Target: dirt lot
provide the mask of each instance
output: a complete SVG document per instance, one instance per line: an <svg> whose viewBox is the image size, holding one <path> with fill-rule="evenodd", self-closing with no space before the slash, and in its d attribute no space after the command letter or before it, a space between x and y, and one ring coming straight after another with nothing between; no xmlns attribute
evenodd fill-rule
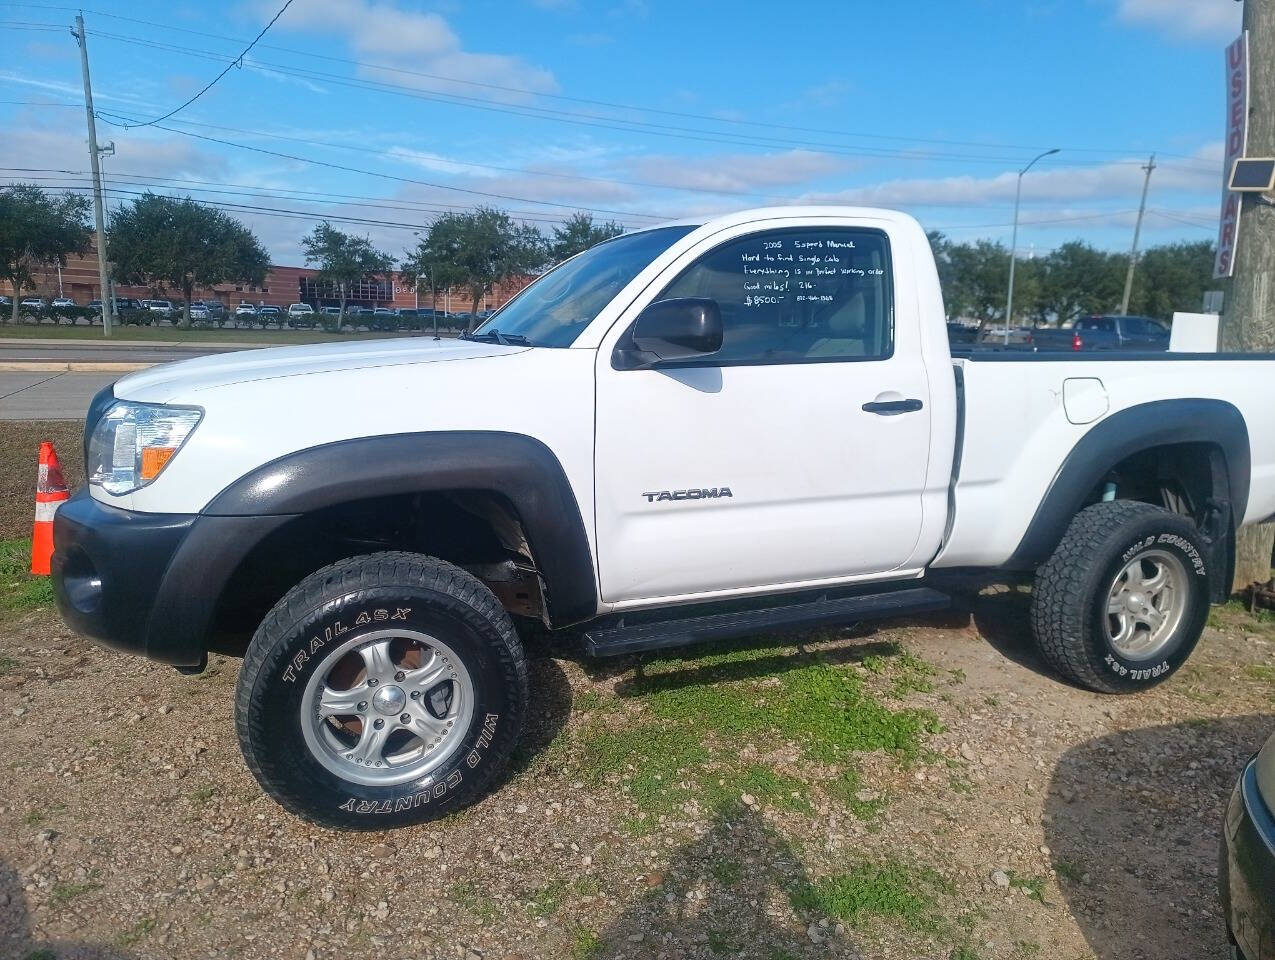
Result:
<svg viewBox="0 0 1275 960"><path fill-rule="evenodd" d="M510 777L491 797L444 822L385 834L341 835L293 819L264 797L242 764L233 733L232 698L237 662L219 658L195 678L75 640L11 563L0 575L0 928L0 957L197 958L568 958L797 957L1219 959L1227 956L1214 886L1221 806L1243 761L1275 727L1275 624L1230 607L1216 610L1200 649L1182 674L1155 690L1132 698L1104 698L1067 687L1048 675L1031 650L1021 592L982 595L943 617L697 651L686 657L590 663L563 651L537 651L533 664L531 724Z"/></svg>

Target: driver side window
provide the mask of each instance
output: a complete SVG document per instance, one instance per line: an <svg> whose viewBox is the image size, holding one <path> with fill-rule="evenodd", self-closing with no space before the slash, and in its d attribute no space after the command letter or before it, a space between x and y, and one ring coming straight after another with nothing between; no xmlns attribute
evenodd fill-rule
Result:
<svg viewBox="0 0 1275 960"><path fill-rule="evenodd" d="M758 233L721 244L679 275L656 299L710 298L718 302L723 322L722 350L703 361L716 366L887 359L893 352L893 307L888 238L877 230L838 228L799 228Z"/></svg>

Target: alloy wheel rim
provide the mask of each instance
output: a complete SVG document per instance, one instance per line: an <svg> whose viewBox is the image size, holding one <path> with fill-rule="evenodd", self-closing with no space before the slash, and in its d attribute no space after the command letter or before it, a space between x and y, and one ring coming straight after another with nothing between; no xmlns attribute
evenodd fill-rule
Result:
<svg viewBox="0 0 1275 960"><path fill-rule="evenodd" d="M474 712L475 692L471 675L454 650L437 638L418 631L394 629L368 633L349 639L326 655L308 681L300 703L300 720L305 743L318 763L343 780L371 786L389 786L415 780L438 768L459 748Z"/></svg>
<svg viewBox="0 0 1275 960"><path fill-rule="evenodd" d="M1189 582L1185 566L1176 555L1162 549L1149 549L1139 553L1123 566L1112 582L1108 592L1104 623L1107 639L1118 654L1128 660L1144 660L1156 657L1172 639L1184 617L1189 597Z"/></svg>

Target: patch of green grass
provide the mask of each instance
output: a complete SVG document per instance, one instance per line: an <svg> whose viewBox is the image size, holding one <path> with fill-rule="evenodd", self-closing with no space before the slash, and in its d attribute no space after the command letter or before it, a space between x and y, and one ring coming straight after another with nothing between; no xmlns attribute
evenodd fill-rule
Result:
<svg viewBox="0 0 1275 960"><path fill-rule="evenodd" d="M1053 866L1059 876L1073 883L1080 884L1086 871L1082 867L1064 858L1059 858L1054 861Z"/></svg>
<svg viewBox="0 0 1275 960"><path fill-rule="evenodd" d="M553 880L538 890L533 894L528 905L528 913L534 918L539 919L551 916L560 908L566 887L565 883L559 880Z"/></svg>
<svg viewBox="0 0 1275 960"><path fill-rule="evenodd" d="M4 655L0 655L0 677L15 672L20 663L14 658Z"/></svg>
<svg viewBox="0 0 1275 960"><path fill-rule="evenodd" d="M1252 679L1268 683L1275 683L1275 667L1269 665L1255 664L1244 666L1244 672L1246 676Z"/></svg>
<svg viewBox="0 0 1275 960"><path fill-rule="evenodd" d="M468 911L484 923L489 923L496 919L498 915L497 910L487 897L483 895L477 886L469 881L460 881L449 888L448 895L451 900Z"/></svg>
<svg viewBox="0 0 1275 960"><path fill-rule="evenodd" d="M46 948L41 948L25 953L22 960L58 960L53 950Z"/></svg>
<svg viewBox="0 0 1275 960"><path fill-rule="evenodd" d="M215 788L211 786L204 786L195 789L187 795L191 803L197 806L205 804L215 796L216 792Z"/></svg>
<svg viewBox="0 0 1275 960"><path fill-rule="evenodd" d="M732 886L736 884L742 879L743 871L739 863L727 860L714 862L710 867L710 871L717 882L723 886Z"/></svg>
<svg viewBox="0 0 1275 960"><path fill-rule="evenodd" d="M615 706L615 697L605 695L596 690L586 689L575 695L572 706L575 711L584 712L606 710Z"/></svg>
<svg viewBox="0 0 1275 960"><path fill-rule="evenodd" d="M724 933L720 931L710 931L707 935L707 944L711 952L715 954L724 954L733 952L736 948L734 942Z"/></svg>
<svg viewBox="0 0 1275 960"><path fill-rule="evenodd" d="M850 813L862 822L874 822L889 803L881 793L864 799L860 795L865 789L860 774L854 767L848 767L841 775L826 788L830 795L841 802Z"/></svg>
<svg viewBox="0 0 1275 960"><path fill-rule="evenodd" d="M101 888L102 884L92 881L85 881L81 882L56 883L51 887L50 901L56 906L60 906L85 894Z"/></svg>
<svg viewBox="0 0 1275 960"><path fill-rule="evenodd" d="M652 723L617 729L598 727L585 731L580 737L586 775L598 782L610 774L630 772L629 795L641 810L657 814L672 811L692 794L692 785L686 778L710 760L710 751L687 736L684 731L667 729Z"/></svg>
<svg viewBox="0 0 1275 960"><path fill-rule="evenodd" d="M950 786L956 792L963 795L971 795L974 791L974 785L972 781L965 777L960 775L952 775L949 779Z"/></svg>
<svg viewBox="0 0 1275 960"><path fill-rule="evenodd" d="M745 767L735 776L727 778L721 803L732 803L744 794L749 794L759 801L767 801L786 808L801 811L809 811L811 807L804 793L804 784L798 779L777 773L770 768L757 764L752 764Z"/></svg>
<svg viewBox="0 0 1275 960"><path fill-rule="evenodd" d="M597 957L601 956L604 945L599 935L593 931L577 927L574 932L574 940L571 950L572 960L593 960Z"/></svg>
<svg viewBox="0 0 1275 960"><path fill-rule="evenodd" d="M949 960L982 960L977 951L972 946L966 945L958 945L949 953Z"/></svg>
<svg viewBox="0 0 1275 960"><path fill-rule="evenodd" d="M573 880L571 886L572 892L579 896L596 896L600 894L601 890L601 885L597 879L587 876L581 876Z"/></svg>
<svg viewBox="0 0 1275 960"><path fill-rule="evenodd" d="M691 723L734 741L744 734L773 733L796 740L814 761L838 763L857 751L884 750L911 757L920 750L922 735L938 731L938 717L926 710L892 710L876 700L853 670L815 658L796 659L788 647L746 649L716 654L690 662L702 675L696 683L687 683L676 671L665 669L660 662L651 665L646 675L635 680L635 689L645 697L652 715L682 724ZM771 682L763 685L753 680L749 662L778 656L798 664L779 671L761 671ZM675 668L688 666L685 661L672 661Z"/></svg>
<svg viewBox="0 0 1275 960"><path fill-rule="evenodd" d="M790 899L795 909L815 912L842 920L852 926L861 926L871 918L896 922L909 929L924 932L936 932L941 924L935 912L937 891L946 888L941 878L931 869L914 867L892 860L878 864L862 863L847 871L813 882L806 882L790 890Z"/></svg>
<svg viewBox="0 0 1275 960"><path fill-rule="evenodd" d="M1032 899L1044 905L1048 905L1044 896L1044 890L1048 879L1042 875L1028 876L1017 874L1013 871L1007 871L1011 886L1020 889Z"/></svg>
<svg viewBox="0 0 1275 960"><path fill-rule="evenodd" d="M49 577L33 577L29 572L31 557L31 542L29 538L0 540L0 611L22 611L53 604L53 595L51 581Z"/></svg>
<svg viewBox="0 0 1275 960"><path fill-rule="evenodd" d="M1041 950L1040 944L1034 941L1022 940L1018 940L1015 944L1015 951L1018 956L1024 958L1030 958L1038 956Z"/></svg>
<svg viewBox="0 0 1275 960"><path fill-rule="evenodd" d="M966 682L967 678L966 672L961 668L948 669L950 677L948 682L954 685Z"/></svg>
<svg viewBox="0 0 1275 960"><path fill-rule="evenodd" d="M129 946L137 944L154 930L157 924L157 917L147 917L134 924L117 937L117 943L122 946Z"/></svg>

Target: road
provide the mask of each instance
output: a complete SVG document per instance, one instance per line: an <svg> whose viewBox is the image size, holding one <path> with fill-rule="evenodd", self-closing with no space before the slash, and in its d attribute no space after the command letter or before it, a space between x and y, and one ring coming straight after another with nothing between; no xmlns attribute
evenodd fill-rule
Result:
<svg viewBox="0 0 1275 960"><path fill-rule="evenodd" d="M59 363L157 364L239 349L244 346L227 344L101 343L58 340L24 340L0 339L0 420L82 419L92 396L104 386L126 375L126 371L94 372L67 372L54 369L4 372L4 364Z"/></svg>
<svg viewBox="0 0 1275 960"><path fill-rule="evenodd" d="M83 418L92 396L103 387L119 378L120 374L76 373L0 373L0 420L50 420Z"/></svg>
<svg viewBox="0 0 1275 960"><path fill-rule="evenodd" d="M135 363L156 364L245 348L242 344L195 343L174 344L137 342L99 343L70 340L16 339L0 339L0 364L37 362L112 363Z"/></svg>

